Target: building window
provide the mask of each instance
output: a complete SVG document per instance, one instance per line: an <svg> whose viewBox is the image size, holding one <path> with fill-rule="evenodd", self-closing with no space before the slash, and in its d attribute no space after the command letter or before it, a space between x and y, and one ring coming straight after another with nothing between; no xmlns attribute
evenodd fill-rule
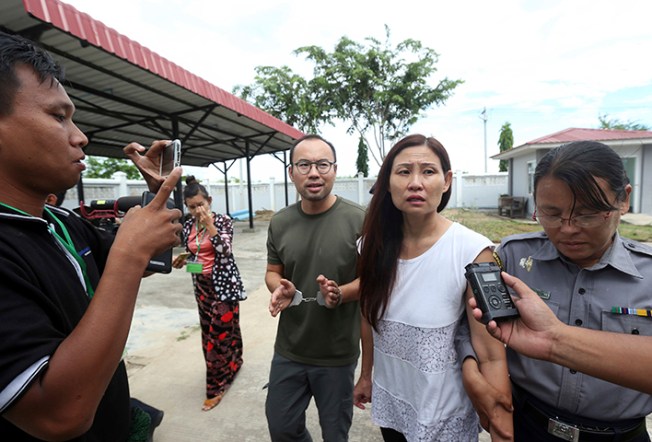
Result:
<svg viewBox="0 0 652 442"><path fill-rule="evenodd" d="M528 192L529 194L533 194L534 190L534 175L536 166L536 162L534 161L527 162L528 185Z"/></svg>

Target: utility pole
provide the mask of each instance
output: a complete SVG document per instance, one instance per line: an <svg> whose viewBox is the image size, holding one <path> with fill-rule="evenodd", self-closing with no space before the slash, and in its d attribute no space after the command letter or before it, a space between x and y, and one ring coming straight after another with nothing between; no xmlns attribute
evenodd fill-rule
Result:
<svg viewBox="0 0 652 442"><path fill-rule="evenodd" d="M486 111L486 106L481 113L480 117L483 121L484 129L484 172L487 173L487 121L488 119Z"/></svg>

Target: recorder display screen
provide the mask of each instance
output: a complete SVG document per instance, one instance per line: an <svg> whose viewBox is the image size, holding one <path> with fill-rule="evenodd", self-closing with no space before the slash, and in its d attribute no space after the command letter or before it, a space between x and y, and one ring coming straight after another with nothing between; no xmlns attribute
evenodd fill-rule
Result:
<svg viewBox="0 0 652 442"><path fill-rule="evenodd" d="M495 273L482 273L481 275L484 282L496 282L497 280L497 274Z"/></svg>

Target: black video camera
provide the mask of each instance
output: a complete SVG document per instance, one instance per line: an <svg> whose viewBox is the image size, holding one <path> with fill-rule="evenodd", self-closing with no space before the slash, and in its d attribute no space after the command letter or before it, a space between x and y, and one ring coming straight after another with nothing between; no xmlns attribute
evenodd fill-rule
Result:
<svg viewBox="0 0 652 442"><path fill-rule="evenodd" d="M83 201L80 201L80 207L78 212L83 218L87 219L97 227L110 233L115 234L119 227L119 223L118 219L123 217L129 209L137 205L145 206L157 195L151 192L146 191L140 196L127 196L116 199L94 200L90 201L89 205L85 206ZM170 273L172 268L171 264L172 260L172 250L170 247L166 252L151 259L147 267L147 271L161 273ZM168 199L167 206L170 210L175 207L173 199Z"/></svg>
<svg viewBox="0 0 652 442"><path fill-rule="evenodd" d="M470 284L478 306L483 311L482 322L485 324L492 320L498 321L502 319L518 317L518 311L515 307L500 274L501 270L499 266L492 262L486 262L484 263L474 263L468 264L465 268L466 271L465 276Z"/></svg>

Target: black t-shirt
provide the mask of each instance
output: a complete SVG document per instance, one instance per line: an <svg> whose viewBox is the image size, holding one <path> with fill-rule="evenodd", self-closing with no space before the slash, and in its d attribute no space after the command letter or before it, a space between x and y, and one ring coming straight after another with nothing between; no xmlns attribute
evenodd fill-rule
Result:
<svg viewBox="0 0 652 442"><path fill-rule="evenodd" d="M47 368L48 360L62 341L69 335L79 322L87 309L90 299L81 281L83 279L48 228L48 223L40 218L25 216L0 206L0 304L0 413L4 412ZM130 418L129 393L125 367L121 361L98 408L92 428L76 441L120 441L128 438ZM94 228L91 224L69 211L49 208L66 227L77 251L86 263L88 278L93 288L97 287L112 241L111 236ZM0 417L0 434L3 440L20 441L37 441ZM60 228L54 223L61 235Z"/></svg>

